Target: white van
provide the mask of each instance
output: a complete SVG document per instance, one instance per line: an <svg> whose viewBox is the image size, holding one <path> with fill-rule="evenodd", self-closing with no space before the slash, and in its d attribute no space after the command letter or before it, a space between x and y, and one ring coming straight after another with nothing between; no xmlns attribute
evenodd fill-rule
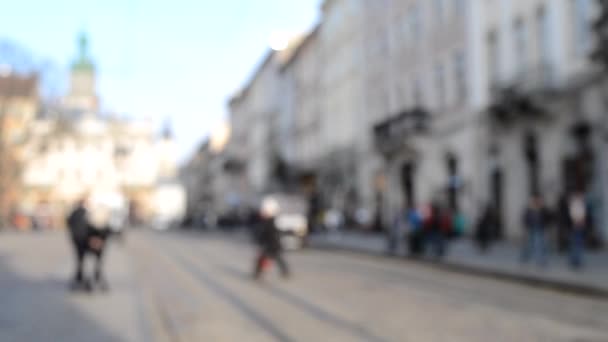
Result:
<svg viewBox="0 0 608 342"><path fill-rule="evenodd" d="M283 247L288 250L298 249L302 247L308 234L308 229L307 212L308 204L305 198L301 196L289 194L269 194L263 199L271 198L277 202L278 206L278 212L275 218L275 223L278 229L281 233L281 243Z"/></svg>
<svg viewBox="0 0 608 342"><path fill-rule="evenodd" d="M157 230L164 230L178 226L183 220L186 208L186 193L184 187L178 183L168 183L160 186L156 191L154 199L154 216L150 226Z"/></svg>

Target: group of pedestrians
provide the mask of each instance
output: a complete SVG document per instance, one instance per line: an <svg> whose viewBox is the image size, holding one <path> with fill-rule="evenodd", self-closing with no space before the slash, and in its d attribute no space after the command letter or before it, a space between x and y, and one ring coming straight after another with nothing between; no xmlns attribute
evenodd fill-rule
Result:
<svg viewBox="0 0 608 342"><path fill-rule="evenodd" d="M557 236L565 236L567 240L566 244L568 248L570 266L574 269L580 269L583 265L583 256L588 235L592 225L591 207L583 192L574 192L569 196L565 196L561 199L556 211L552 211L546 206L542 197L536 194L531 197L523 215L523 225L525 229L525 237L520 260L525 263L535 259L540 266L548 266L549 240L552 227L558 227Z"/></svg>
<svg viewBox="0 0 608 342"><path fill-rule="evenodd" d="M549 264L550 237L554 235L561 238L563 247L568 253L570 266L574 269L581 269L584 264L584 251L592 224L592 213L591 206L584 193L579 191L563 197L555 210L550 210L540 195L536 194L530 197L522 215L523 239L520 257L522 264L534 261L542 268ZM396 254L402 242L407 241L409 256L421 256L429 252L437 258L444 257L450 238L464 234L468 222L461 212L449 209L438 202L434 202L429 205L418 207L410 207L398 213L388 233L387 248L389 253ZM500 221L497 210L490 205L483 210L476 223L471 236L482 253L486 253L498 236ZM553 227L557 227L557 231L552 231Z"/></svg>
<svg viewBox="0 0 608 342"><path fill-rule="evenodd" d="M445 255L449 239L460 234L463 229L464 221L464 217L460 212L451 210L442 205L438 202L434 202L425 206L408 208L400 212L391 226L388 236L388 252L392 254L396 253L401 242L407 241L409 255L414 257L424 255L429 249L435 258L441 258Z"/></svg>

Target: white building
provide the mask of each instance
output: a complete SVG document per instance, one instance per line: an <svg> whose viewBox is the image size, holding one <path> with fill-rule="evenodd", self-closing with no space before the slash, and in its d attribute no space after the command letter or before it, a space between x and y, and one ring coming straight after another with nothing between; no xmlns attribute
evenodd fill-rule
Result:
<svg viewBox="0 0 608 342"><path fill-rule="evenodd" d="M541 193L550 205L554 205L560 196L576 188L587 191L593 204L598 229L605 225L606 179L606 142L604 138L606 130L601 90L596 83L598 71L589 61L589 53L592 46L591 21L597 12L594 0L561 0L503 1L470 1L469 41L470 51L469 62L477 67L470 70L472 97L471 112L478 114L485 130L482 144L487 150L478 152L479 162L477 170L485 170L477 175L478 196L496 204L500 209L506 234L512 236L521 232L519 217L527 197L534 192Z"/></svg>
<svg viewBox="0 0 608 342"><path fill-rule="evenodd" d="M328 205L346 209L354 205L377 209L386 223L402 206L422 204L438 198L474 220L485 205L492 204L501 212L503 233L511 238L521 234L520 215L527 198L533 192L541 192L552 205L561 193L576 186L586 188L600 210L608 197L604 151L608 129L603 118L604 107L594 68L588 61L588 52L593 43L589 25L596 8L593 0L349 0L326 0L322 7L321 21L282 68L282 77L277 76L271 58L263 63L248 86L231 104L235 128L235 141L248 142L244 156L251 179L257 179L258 192L262 181L272 175L268 152L278 148L294 165L315 175L321 189L327 192ZM261 126L238 117L263 118ZM604 215L597 209L598 224ZM263 137L285 137L278 140Z"/></svg>
<svg viewBox="0 0 608 342"><path fill-rule="evenodd" d="M289 117L284 114L283 110L288 102L290 97L281 69L301 41L297 36L290 41L286 49L281 51L269 51L262 62L245 87L234 96L229 103L231 135L223 154L229 175L234 181L235 186L232 191L235 203L247 206L254 204L261 195L270 191L276 191L286 179L281 179L277 173L281 165L286 165L293 156L291 138L287 132L290 126Z"/></svg>
<svg viewBox="0 0 608 342"><path fill-rule="evenodd" d="M368 136L373 139L367 145L369 157L362 160L362 167L368 168L368 188L374 192L375 209L385 223L392 222L392 217L403 207L422 204L438 198L444 198L454 209L469 211L473 205L471 198L464 195L463 187L471 188L463 174L472 172L475 158L474 147L475 129L469 112L470 92L467 76L467 19L465 3L461 1L405 1L383 0L366 3L365 59L365 92Z"/></svg>
<svg viewBox="0 0 608 342"><path fill-rule="evenodd" d="M21 211L34 218L40 210L51 211L55 226L63 226L65 214L77 200L86 197L96 198L123 197L129 204L133 221L146 221L155 217L163 209L159 204L159 194L166 193L165 188L169 186L173 188L182 186L175 182L176 175L175 145L168 129L161 135L157 134L152 122L122 119L99 115L97 108L97 97L95 91L95 68L85 51L81 50L79 59L72 67L70 90L61 107L47 110L26 125L27 132L22 149L22 178ZM86 49L86 39L81 37L81 49Z"/></svg>

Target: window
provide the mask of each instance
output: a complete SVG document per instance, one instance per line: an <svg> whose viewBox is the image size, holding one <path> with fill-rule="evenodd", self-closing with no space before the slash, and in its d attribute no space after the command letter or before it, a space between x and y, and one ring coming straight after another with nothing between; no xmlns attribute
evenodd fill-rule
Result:
<svg viewBox="0 0 608 342"><path fill-rule="evenodd" d="M491 31L488 35L487 39L487 43L488 71L490 85L493 86L499 81L500 73L500 68L498 36L496 31Z"/></svg>
<svg viewBox="0 0 608 342"><path fill-rule="evenodd" d="M466 13L466 5L465 1L467 0L454 0L453 3L453 8L455 13L460 16L464 16Z"/></svg>
<svg viewBox="0 0 608 342"><path fill-rule="evenodd" d="M38 147L38 153L40 154L44 154L48 152L49 146L48 148L48 143L44 142L42 142Z"/></svg>
<svg viewBox="0 0 608 342"><path fill-rule="evenodd" d="M120 146L120 145L116 147L114 153L115 157L127 157L130 153L129 149L125 146Z"/></svg>
<svg viewBox="0 0 608 342"><path fill-rule="evenodd" d="M421 80L418 78L416 78L413 83L412 87L412 91L413 103L415 107L419 107L423 106L423 101L422 84Z"/></svg>
<svg viewBox="0 0 608 342"><path fill-rule="evenodd" d="M551 32L545 8L544 7L540 7L537 12L536 17L537 50L537 60L539 64L542 80L545 85L550 85L553 79L552 69L550 63L550 38Z"/></svg>
<svg viewBox="0 0 608 342"><path fill-rule="evenodd" d="M398 26L400 29L396 38L399 40L404 40L406 45L413 43L412 22L411 24L412 19L409 12L397 19L399 23Z"/></svg>
<svg viewBox="0 0 608 342"><path fill-rule="evenodd" d="M466 74L466 65L465 54L461 51L457 51L454 55L454 77L455 91L456 101L458 104L462 104L466 102L468 94Z"/></svg>
<svg viewBox="0 0 608 342"><path fill-rule="evenodd" d="M441 63L437 63L435 69L436 94L437 98L437 104L439 108L445 107L446 103L446 88L445 81L444 68Z"/></svg>
<svg viewBox="0 0 608 342"><path fill-rule="evenodd" d="M524 73L527 67L528 60L527 59L528 53L527 30L524 22L522 18L515 19L513 30L515 47L514 45L516 62L516 71L517 77Z"/></svg>
<svg viewBox="0 0 608 342"><path fill-rule="evenodd" d="M445 19L446 13L446 5L444 1L445 0L434 0L434 4L435 16L437 18L439 22L441 22Z"/></svg>
<svg viewBox="0 0 608 342"><path fill-rule="evenodd" d="M577 56L582 56L587 54L591 46L591 25L590 21L591 7L591 0L573 0L573 27L574 29L573 40L575 52Z"/></svg>
<svg viewBox="0 0 608 342"><path fill-rule="evenodd" d="M418 6L414 6L410 9L409 14L409 19L412 42L416 43L416 42L420 41L422 34L422 25L420 17L420 11Z"/></svg>
<svg viewBox="0 0 608 342"><path fill-rule="evenodd" d="M549 59L549 50L550 44L549 37L550 31L545 7L540 7L537 12L536 16L537 48L538 54L538 58L539 62L543 65L547 63Z"/></svg>

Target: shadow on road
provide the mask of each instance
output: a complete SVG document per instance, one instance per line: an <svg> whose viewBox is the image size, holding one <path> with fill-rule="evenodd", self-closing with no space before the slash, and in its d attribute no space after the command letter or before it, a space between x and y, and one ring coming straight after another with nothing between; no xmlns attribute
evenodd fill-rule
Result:
<svg viewBox="0 0 608 342"><path fill-rule="evenodd" d="M85 294L71 294L68 290L66 281L54 278L35 281L26 278L10 266L9 256L0 253L0 308L0 341L62 341L66 342L77 341L121 341L118 337L109 332L90 318L76 306L78 301L87 299Z"/></svg>
<svg viewBox="0 0 608 342"><path fill-rule="evenodd" d="M311 302L305 298L283 289L277 286L264 286L263 289L273 296L293 306L319 320L330 324L337 328L341 329L367 341L373 341L380 342L385 340L381 337L377 336L361 325L344 319ZM239 280L245 279L251 282L251 276L247 276L247 273L242 271L235 267L226 264L216 265L226 274Z"/></svg>

